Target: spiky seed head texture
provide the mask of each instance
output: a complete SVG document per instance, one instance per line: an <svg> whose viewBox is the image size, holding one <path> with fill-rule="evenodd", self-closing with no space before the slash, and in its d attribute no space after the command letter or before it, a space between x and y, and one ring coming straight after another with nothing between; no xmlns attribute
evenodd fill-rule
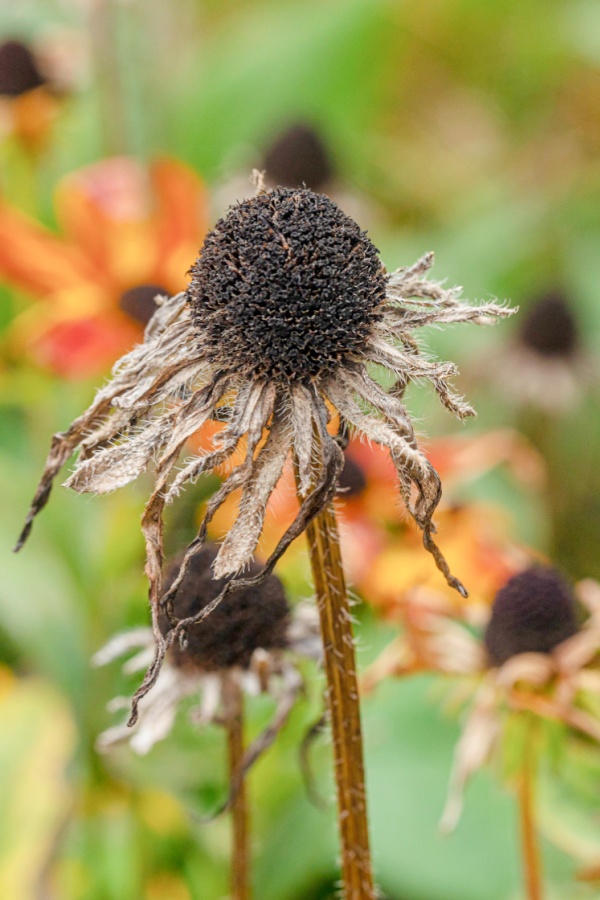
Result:
<svg viewBox="0 0 600 900"><path fill-rule="evenodd" d="M235 666L247 668L256 649L272 650L287 647L286 633L291 613L281 581L274 575L270 575L263 583L254 587L239 589L228 594L206 619L188 629L185 649L176 641L171 649L171 660L175 665L207 671L223 670ZM226 580L213 578L212 567L218 552L218 547L206 544L192 556L183 579L176 592L173 603L175 615L180 619L196 615L223 590ZM178 575L181 559L173 564L164 585L168 589ZM161 616L161 629L167 635L171 626L166 616ZM257 564L251 564L248 575L255 575L261 570Z"/></svg>
<svg viewBox="0 0 600 900"><path fill-rule="evenodd" d="M357 224L325 196L308 191L282 188L256 196L233 207L206 237L199 259L192 268L188 296L200 343L215 361L235 359L240 371L251 377L281 382L306 382L330 373L360 355L386 300L386 277L375 247Z"/></svg>
<svg viewBox="0 0 600 900"><path fill-rule="evenodd" d="M539 566L530 568L514 576L500 589L493 604L491 616L485 634L485 645L493 664L501 665L515 655L527 652L549 653L560 643L578 632L578 627L575 600L570 586L563 576L555 568Z"/></svg>

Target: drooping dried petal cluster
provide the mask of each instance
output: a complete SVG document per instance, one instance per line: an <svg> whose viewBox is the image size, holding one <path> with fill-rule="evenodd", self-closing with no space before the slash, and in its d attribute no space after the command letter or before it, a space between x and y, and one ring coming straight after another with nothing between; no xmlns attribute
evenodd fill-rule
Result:
<svg viewBox="0 0 600 900"><path fill-rule="evenodd" d="M127 739L137 753L146 753L172 730L180 702L191 696L200 699L200 706L192 710L191 717L197 723L222 723L228 712L226 698L228 684L233 680L248 696L268 692L278 703L272 720L247 749L238 780L272 743L286 722L303 687L303 678L296 664L299 657L320 660L321 646L317 612L312 605L300 604L292 611L288 604L282 583L272 574L261 585L227 595L204 623L188 628L186 646L173 645L151 696L144 698L139 707L139 719L133 732L124 724L113 726L98 738L98 749L104 751ZM194 554L174 601L174 609L180 616L193 616L204 608L222 589L222 582L211 577L211 565L219 548L207 544ZM117 635L93 657L95 665L104 665L132 650L139 651L124 664L123 671L129 675L144 668L153 652L153 632L146 627ZM118 708L129 705L125 698L118 698L109 705ZM174 563L166 582L178 572L180 566ZM161 626L168 633L169 621L162 615Z"/></svg>
<svg viewBox="0 0 600 900"><path fill-rule="evenodd" d="M432 254L386 277L371 242L331 200L306 190L279 190L260 194L234 207L207 237L188 292L163 301L147 328L144 341L117 364L112 381L100 390L92 406L63 434L56 435L18 547L27 539L34 517L47 501L55 475L77 447L80 455L67 485L80 492L104 493L129 483L153 463L156 483L142 518L157 655L137 698L155 682L167 648L188 628L211 612L228 592L264 580L287 547L334 496L344 459L337 439L327 431L331 407L338 412L341 425L388 448L397 473L401 498L423 532L424 544L451 585L464 592L434 542L432 517L441 495L440 478L417 444L411 419L401 397L411 380L429 380L444 406L462 419L473 411L448 385L457 367L423 357L412 332L425 325L461 322L487 323L511 313L493 302L477 307L460 302L458 289L447 290L425 277L434 260ZM243 442L243 460L234 466L208 504L197 537L188 548L178 576L163 596L163 510L186 484L231 461ZM215 577L227 579L221 592L196 615L178 620L171 604L193 554L205 542L208 524L225 499L236 489L242 490L237 519L222 543L213 567ZM239 577L252 558L261 533L266 507L291 450L294 454L303 504L259 575ZM211 418L225 422L210 448L175 468L189 438ZM395 377L395 388L387 393L370 374L371 363L386 369ZM157 622L162 608L173 626L165 639Z"/></svg>

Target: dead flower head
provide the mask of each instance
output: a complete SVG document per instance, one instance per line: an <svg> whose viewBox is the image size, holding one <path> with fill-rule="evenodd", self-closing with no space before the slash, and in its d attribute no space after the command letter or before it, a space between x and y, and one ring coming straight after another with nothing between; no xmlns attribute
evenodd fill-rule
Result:
<svg viewBox="0 0 600 900"><path fill-rule="evenodd" d="M124 724L110 728L99 737L97 747L102 752L127 739L135 753L144 754L171 732L180 704L188 698L199 698L200 704L189 713L193 722L199 724L224 724L235 711L228 700L232 682L249 696L268 692L277 703L273 719L264 731L248 748L238 777L242 777L250 766L273 741L286 722L303 687L303 680L295 662L301 657L320 659L321 652L317 613L312 605L301 604L290 610L281 581L273 574L260 585L228 594L207 620L188 629L186 646L173 645L160 672L154 691L140 702L138 722L132 730ZM193 616L219 594L225 582L212 577L211 566L219 549L212 545L206 545L194 553L174 600L174 612L181 617ZM93 657L95 665L104 665L132 650L138 650L124 665L124 672L130 674L145 668L155 652L152 629L141 628L117 635ZM111 702L109 709L116 710L128 706L128 698L120 697ZM170 626L165 616L161 616L160 628L167 634ZM174 565L166 582L175 578L180 566Z"/></svg>
<svg viewBox="0 0 600 900"><path fill-rule="evenodd" d="M444 406L462 419L473 411L448 385L457 367L424 357L412 333L423 326L459 322L487 323L510 312L492 302L478 307L459 302L459 289L446 289L425 277L434 260L430 253L413 265L387 275L369 237L327 197L305 190L259 190L256 196L237 205L207 235L187 291L163 302L147 327L144 341L117 364L111 382L99 391L93 404L63 433L56 435L18 547L27 539L33 519L47 501L55 475L77 447L79 459L66 485L80 492L106 493L133 481L154 461L156 482L142 518L157 655L141 691L145 693L156 678L165 650L190 622L190 617L177 621L171 603L194 551L204 542L207 526L227 496L237 489L242 490L237 519L222 542L213 566L216 579L228 578L214 605L229 591L266 577L287 547L334 496L344 459L339 441L326 430L332 407L358 434L387 448L396 469L402 498L423 533L424 543L450 584L463 591L433 540L432 517L441 495L440 478L419 447L402 395L409 381L430 381ZM236 449L245 442L245 454L209 502L198 534L186 553L179 576L164 596L161 582L163 510L189 482L232 461ZM249 564L261 533L266 507L291 450L296 458L302 504L259 576L235 578ZM175 468L188 439L211 418L225 422L210 448ZM395 386L386 392L370 374L371 366L380 366L394 376ZM158 625L159 609L164 608L173 627L165 641Z"/></svg>
<svg viewBox="0 0 600 900"><path fill-rule="evenodd" d="M456 683L451 695L461 704L469 696L470 708L456 750L448 798L441 825L448 832L456 826L462 810L464 790L471 775L491 759L501 744L507 717L526 711L539 719L561 722L573 731L600 743L600 719L589 710L597 709L597 698L600 691L600 585L590 579L578 582L575 592L559 571L549 566L534 566L512 576L498 592L491 607L483 635L478 637L469 621L449 615L446 607L436 606L436 595L415 597L403 635L392 642L366 672L362 681L363 690L371 690L389 675L407 675L419 672L433 672L452 677ZM576 599L588 613L586 621L580 625Z"/></svg>
<svg viewBox="0 0 600 900"><path fill-rule="evenodd" d="M524 313L515 337L491 362L491 374L519 405L530 404L551 415L560 415L577 403L587 387L597 376L597 366L585 346L577 316L577 310L568 295L557 289L538 296Z"/></svg>
<svg viewBox="0 0 600 900"><path fill-rule="evenodd" d="M456 752L448 799L441 826L449 831L457 823L462 807L464 787L470 775L489 760L501 740L505 715L525 711L543 719L560 721L573 730L600 743L600 723L586 699L600 690L600 675L597 665L600 648L600 585L590 580L577 584L577 596L589 614L583 626L579 627L575 597L570 586L558 571L550 567L534 567L515 576L499 591L492 608L482 646L471 636L472 651L471 658L476 661L479 649L479 660L472 668L472 673L480 672L481 678Z"/></svg>

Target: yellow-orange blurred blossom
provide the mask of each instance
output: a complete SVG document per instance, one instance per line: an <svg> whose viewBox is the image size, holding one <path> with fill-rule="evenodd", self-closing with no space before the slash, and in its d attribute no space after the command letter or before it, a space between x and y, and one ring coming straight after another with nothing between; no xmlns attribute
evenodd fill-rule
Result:
<svg viewBox="0 0 600 900"><path fill-rule="evenodd" d="M57 187L55 208L61 234L57 235L0 198L0 278L40 301L34 304L14 322L8 336L12 354L25 353L60 375L73 378L96 374L107 368L142 337L143 316L130 301L142 289L173 295L186 287L185 275L207 229L204 186L192 169L172 159L160 159L146 167L125 156L103 160L66 176Z"/></svg>

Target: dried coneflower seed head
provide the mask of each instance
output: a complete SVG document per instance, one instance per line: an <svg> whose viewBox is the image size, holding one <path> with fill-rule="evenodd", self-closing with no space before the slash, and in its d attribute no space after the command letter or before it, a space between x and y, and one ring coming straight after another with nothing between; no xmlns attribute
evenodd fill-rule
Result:
<svg viewBox="0 0 600 900"><path fill-rule="evenodd" d="M527 312L521 326L520 335L521 341L530 349L545 357L570 356L577 350L579 342L577 324L570 306L567 300L561 293L556 292L547 294L538 300Z"/></svg>
<svg viewBox="0 0 600 900"><path fill-rule="evenodd" d="M10 40L0 44L0 95L15 97L39 87L47 81L39 70L33 55L26 45L17 40Z"/></svg>
<svg viewBox="0 0 600 900"><path fill-rule="evenodd" d="M272 574L260 586L238 590L227 594L217 607L202 621L186 630L187 645L183 650L176 641L171 650L174 665L208 671L220 670L236 666L248 668L254 651L260 648L267 650L282 648L287 645L286 631L289 623L290 611L281 582ZM199 612L222 591L227 579L213 579L212 566L219 548L207 544L194 554L181 584L177 590L174 600L174 613L179 618L186 618ZM179 571L179 561L168 575L166 582L168 588ZM161 621L161 629L166 636L171 626L164 616ZM252 563L249 570L249 575L256 575L261 567Z"/></svg>
<svg viewBox="0 0 600 900"><path fill-rule="evenodd" d="M237 370L249 377L281 382L304 381L330 373L360 354L376 320L381 316L386 292L386 277L376 250L364 232L327 197L305 190L280 189L251 198L232 208L207 236L199 258L191 270L192 280L187 293L200 343L209 357L230 367L234 360Z"/></svg>
<svg viewBox="0 0 600 900"><path fill-rule="evenodd" d="M578 628L575 602L570 586L556 569L549 567L533 567L511 578L497 594L485 635L485 644L492 662L500 666L514 655L527 652L549 653L559 644L576 633Z"/></svg>
<svg viewBox="0 0 600 900"><path fill-rule="evenodd" d="M131 318L140 323L146 325L157 310L156 297L160 295L168 297L170 292L159 285L153 284L142 284L125 291L121 296L119 300L119 308Z"/></svg>
<svg viewBox="0 0 600 900"><path fill-rule="evenodd" d="M325 144L313 127L303 123L298 123L288 128L276 138L265 154L263 167L270 182L277 185L297 188L305 186L314 191L320 191L332 176L333 167Z"/></svg>

